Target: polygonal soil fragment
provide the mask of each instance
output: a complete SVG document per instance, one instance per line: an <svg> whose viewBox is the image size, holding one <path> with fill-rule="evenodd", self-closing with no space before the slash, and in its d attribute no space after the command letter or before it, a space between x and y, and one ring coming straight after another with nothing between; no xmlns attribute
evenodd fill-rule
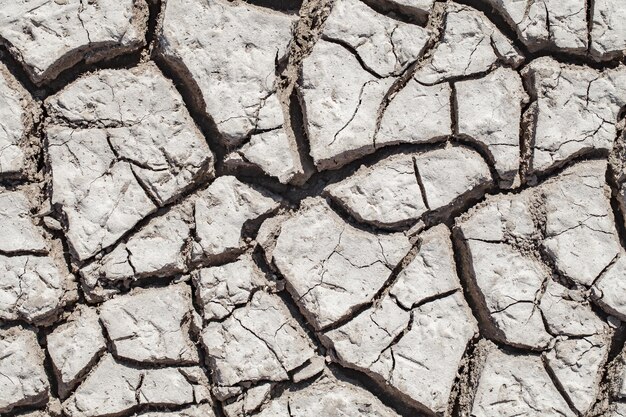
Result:
<svg viewBox="0 0 626 417"><path fill-rule="evenodd" d="M580 339L561 340L557 341L553 349L545 355L547 366L555 376L563 388L564 393L580 414L585 415L594 403L600 390L600 384L602 377L602 368L608 356L610 340L606 337L594 336Z"/></svg>
<svg viewBox="0 0 626 417"><path fill-rule="evenodd" d="M189 239L193 220L191 204L182 204L174 207L163 215L153 218L137 232L129 237L126 242L120 243L110 252L81 269L83 289L89 301L94 301L106 298L115 293L121 284L127 285L138 279L150 279L150 277L169 277L186 271L188 258L186 246Z"/></svg>
<svg viewBox="0 0 626 417"><path fill-rule="evenodd" d="M379 227L389 227L400 226L419 219L428 209L421 193L420 186L416 178L416 173L413 158L409 155L396 155L371 166L363 166L353 175L338 183L330 185L326 190L332 199L338 203L359 221L369 223Z"/></svg>
<svg viewBox="0 0 626 417"><path fill-rule="evenodd" d="M204 139L191 118L172 83L164 78L155 66L146 64L130 70L103 70L80 79L58 94L48 99L46 103L52 122L46 129L49 146L48 154L53 180L52 202L59 205L67 220L66 233L77 259L83 260L112 244L144 217L156 208L169 202L199 181L213 175L212 155Z"/></svg>
<svg viewBox="0 0 626 417"><path fill-rule="evenodd" d="M38 149L31 135L35 119L40 115L31 96L19 83L4 65L0 62L0 177L24 177L35 167L33 159Z"/></svg>
<svg viewBox="0 0 626 417"><path fill-rule="evenodd" d="M355 56L346 48L338 44L320 40L315 45L310 55L304 59L298 90L304 113L308 139L310 143L311 155L318 169L329 169L337 167L375 150L374 136L376 128L377 113L384 96L393 82L392 77L380 78L363 68Z"/></svg>
<svg viewBox="0 0 626 417"><path fill-rule="evenodd" d="M393 156L369 167L363 166L352 176L327 188L328 194L358 220L378 226L391 228L416 222L424 213L433 210L438 210L451 205L469 194L480 195L489 182L490 173L489 168L478 153L461 147L454 147L411 155L405 154Z"/></svg>
<svg viewBox="0 0 626 417"><path fill-rule="evenodd" d="M594 403L599 393L604 366L608 357L612 334L608 326L592 309L586 297L587 293L581 290L569 289L550 279L541 300L540 307L548 331L557 337L556 342L549 352L544 353L545 364L561 387L561 391L581 415L585 415Z"/></svg>
<svg viewBox="0 0 626 417"><path fill-rule="evenodd" d="M557 52L567 52L579 54L584 54L587 49L587 3L583 0L544 0L540 2L533 0L490 0L486 2L493 7L517 33L521 40L532 53L542 49L546 49Z"/></svg>
<svg viewBox="0 0 626 417"><path fill-rule="evenodd" d="M171 368L149 369L145 370L143 374L140 387L137 392L138 401L140 405L166 405L179 406L188 404L210 402L210 393L209 382L204 369L197 367L182 367L180 368Z"/></svg>
<svg viewBox="0 0 626 417"><path fill-rule="evenodd" d="M477 152L461 147L447 147L447 148L424 153L415 157L415 164L421 186L425 194L425 201L430 210L436 210L454 204L463 197L470 195L481 195L490 181L490 173L487 165Z"/></svg>
<svg viewBox="0 0 626 417"><path fill-rule="evenodd" d="M533 355L509 354L504 352L492 344L488 343L481 346L486 352L486 357L479 381L471 412L474 417L508 417L524 415L536 415L572 417L576 415L569 407L554 385L546 371L539 357Z"/></svg>
<svg viewBox="0 0 626 417"><path fill-rule="evenodd" d="M2 279L0 286L0 319L9 320L22 320L36 324L48 324L57 317L64 305L76 298L75 285L62 256L62 248L59 241L46 242L43 234L44 230L34 224L26 191L0 191L0 228L4 236L0 241L0 275Z"/></svg>
<svg viewBox="0 0 626 417"><path fill-rule="evenodd" d="M292 317L287 307L278 296L260 291L255 293L247 306L237 309L224 322L211 322L205 328L202 335L202 342L207 352L209 364L213 371L216 383L225 386L231 386L250 381L280 381L289 379L289 374L315 356L310 340L301 327Z"/></svg>
<svg viewBox="0 0 626 417"><path fill-rule="evenodd" d="M341 364L371 373L371 367L376 369L380 367L383 353L387 354L387 350L396 343L398 338L403 336L412 321L412 314L398 306L391 298L385 297L374 307L369 308L355 317L347 323L337 328L324 333L323 339L327 345L333 349L334 355Z"/></svg>
<svg viewBox="0 0 626 417"><path fill-rule="evenodd" d="M65 398L78 383L82 377L96 361L99 354L106 349L106 341L103 335L97 312L93 309L81 305L72 314L65 323L59 326L47 336L47 347L56 375L61 398Z"/></svg>
<svg viewBox="0 0 626 417"><path fill-rule="evenodd" d="M161 288L137 289L126 295L119 296L104 303L100 309L100 319L105 327L116 357L151 363L176 364L193 364L199 361L197 350L190 338L190 332L197 330L195 320L190 287L183 283Z"/></svg>
<svg viewBox="0 0 626 417"><path fill-rule="evenodd" d="M344 365L365 371L384 385L390 385L399 391L401 397L427 412L443 413L447 410L450 393L453 387L461 359L468 343L478 332L477 324L459 291L446 297L422 304L409 312L401 308L388 298L384 299L378 307L373 307L360 314L351 321L335 330L325 333L335 351L339 362Z"/></svg>
<svg viewBox="0 0 626 417"><path fill-rule="evenodd" d="M283 184L290 183L300 184L307 180L312 172L308 166L303 165L295 140L286 133L285 129L279 128L252 135L249 141L234 152L228 155L225 161L225 165L236 169L243 168L260 168L264 173L277 179Z"/></svg>
<svg viewBox="0 0 626 417"><path fill-rule="evenodd" d="M459 279L457 275L452 244L450 237L450 230L444 225L438 225L421 233L418 237L418 251L414 258L401 270L389 291L390 296L404 309L411 309L428 300L460 289Z"/></svg>
<svg viewBox="0 0 626 417"><path fill-rule="evenodd" d="M80 79L66 88L60 93L47 100L46 106L54 124L73 127L78 126L96 127L104 130L113 152L118 159L130 162L134 173L148 194L161 205L170 201L191 185L193 181L205 176L212 176L212 155L202 135L195 125L174 85L161 74L157 67L150 63L128 70L103 70Z"/></svg>
<svg viewBox="0 0 626 417"><path fill-rule="evenodd" d="M458 134L469 137L469 140L477 142L485 147L493 160L500 179L500 186L509 187L519 185L520 143L520 124L522 108L529 98L523 88L521 78L515 71L505 68L499 68L480 79L457 82L455 86L457 108Z"/></svg>
<svg viewBox="0 0 626 417"><path fill-rule="evenodd" d="M594 284L592 288L592 295L595 302L606 312L615 316L621 320L626 322L626 281L623 276L626 276L626 256L621 252L618 258Z"/></svg>
<svg viewBox="0 0 626 417"><path fill-rule="evenodd" d="M609 192L604 182L606 163L598 161L580 162L538 187L513 196L496 197L475 209L457 223L457 232L470 292L480 306L479 310L486 325L491 328L493 338L517 346L545 350L550 339L537 306L541 301L541 310L550 316L545 320L552 334L592 335L599 329L592 319L567 310L565 305L554 298L571 298L574 294L568 294L554 285L547 285L548 299L542 303L543 287L554 273L543 261L542 253L552 262L557 272L574 286L578 285L584 288L591 285L619 253L619 243L608 198ZM571 321L574 314L579 323Z"/></svg>
<svg viewBox="0 0 626 417"><path fill-rule="evenodd" d="M559 336L589 336L606 333L606 324L592 309L588 301L585 291L574 289L570 289L553 280L549 280L546 285L545 291L541 299L540 306L546 325L547 329L551 334Z"/></svg>
<svg viewBox="0 0 626 417"><path fill-rule="evenodd" d="M315 45L310 55L304 59L298 86L298 92L304 113L305 125L313 159L317 168L322 170L336 168L364 155L374 152L377 146L412 141L407 138L395 137L389 140L379 140L375 138L378 128L379 110L396 77L421 56L429 38L429 31L417 25L405 23L388 16L378 13L359 0L341 0L335 4L331 13L325 23L321 39ZM427 106L432 97L417 99ZM358 29L353 23L355 19L359 21ZM427 136L429 132L424 132L422 136ZM433 90L430 95L437 94Z"/></svg>
<svg viewBox="0 0 626 417"><path fill-rule="evenodd" d="M613 412L608 414L611 417L625 417L626 415L626 403L615 403L613 408Z"/></svg>
<svg viewBox="0 0 626 417"><path fill-rule="evenodd" d="M242 252L246 244L245 236L256 223L260 223L264 217L276 212L280 206L280 201L277 197L256 187L241 182L232 176L222 176L217 179L205 190L198 192L194 210L196 239L194 243L192 256L194 260L200 260L206 258L213 260L221 259L225 256L235 256Z"/></svg>
<svg viewBox="0 0 626 417"><path fill-rule="evenodd" d="M258 269L249 255L244 255L233 263L201 269L192 273L192 279L197 291L197 299L202 308L204 320L208 321L225 319L237 307L247 304L256 290L267 284L262 272Z"/></svg>
<svg viewBox="0 0 626 417"><path fill-rule="evenodd" d="M0 228L3 233L3 237L0 241L0 253L7 255L15 254L17 255L25 253L44 254L47 252L47 246L41 229L34 224L30 211L31 207L27 193L20 191L12 191L0 190Z"/></svg>
<svg viewBox="0 0 626 417"><path fill-rule="evenodd" d="M148 9L145 0L124 0L120 1L102 0L95 2L85 2L78 0L50 1L40 0L31 0L16 2L4 0L0 4L0 43L4 44L18 61L23 64L32 80L38 84L49 81L54 78L62 71L72 66L83 59L88 63L111 58L121 54L134 51L145 45L145 33L147 29Z"/></svg>
<svg viewBox="0 0 626 417"><path fill-rule="evenodd" d="M0 412L4 413L10 411L15 407L27 405L35 406L45 404L48 399L49 386L44 366L44 353L38 343L36 334L33 330L19 326L0 328L0 376Z"/></svg>
<svg viewBox="0 0 626 417"><path fill-rule="evenodd" d="M509 40L486 18L484 14L469 7L450 3L447 9L445 17L445 30L441 39L426 61L420 67L415 75L416 80L422 83L430 85L438 83L451 78L463 77L488 71L499 65L506 65L515 67L520 64L523 58Z"/></svg>
<svg viewBox="0 0 626 417"><path fill-rule="evenodd" d="M127 255L125 267L131 267L130 275L139 278L149 275L155 276L167 276L182 272L185 268L185 255L183 251L185 241L189 238L190 230L187 213L174 209L163 215L150 220L139 232L131 236L124 245L120 245L116 249L123 247Z"/></svg>
<svg viewBox="0 0 626 417"><path fill-rule="evenodd" d="M213 120L227 145L236 145L254 133L283 127L284 119L283 112L276 89L277 64L285 55L292 36L291 29L295 16L244 3L233 3L221 0L199 1L168 0L164 5L162 21L158 35L160 52L170 65L192 86L197 97L197 103Z"/></svg>
<svg viewBox="0 0 626 417"><path fill-rule="evenodd" d="M305 124L314 162L318 169L334 169L372 152L381 147L401 143L421 143L435 140L451 133L450 98L451 91L449 85L425 86L411 79L405 87L391 97L393 101L383 108L383 101L394 81L392 77L380 77L363 66L344 44L320 40L316 44L311 53L304 61L298 90L305 117ZM353 33L355 46L359 45L357 35ZM379 51L375 49L371 51L373 59Z"/></svg>
<svg viewBox="0 0 626 417"><path fill-rule="evenodd" d="M383 404L380 400L371 393L350 380L335 374L327 370L322 376L313 383L300 388L293 388L286 391L279 397L272 400L257 416L262 417L308 417L330 413L347 417L398 417L397 413Z"/></svg>
<svg viewBox="0 0 626 417"><path fill-rule="evenodd" d="M511 248L505 251L519 253L511 256L530 256L523 253L540 247L560 274L583 286L590 286L619 253L620 245L609 200L610 192L605 182L606 163L601 161L587 161L576 164L540 186L513 197L503 197L473 212L467 224L460 224L465 238L471 240L470 246L474 245L495 247L504 243ZM488 251L475 250L481 257L490 256ZM493 266L493 260L483 260ZM480 269L474 265L474 270L478 274ZM473 262L484 262L475 258ZM525 268L529 271L535 268Z"/></svg>
<svg viewBox="0 0 626 417"><path fill-rule="evenodd" d="M94 370L69 398L63 404L64 412L70 417L92 417L118 415L132 411L140 405L167 406L177 406L210 402L210 395L206 376L201 368L194 367L147 369L141 369L124 365L118 362L110 355L105 355L100 361Z"/></svg>
<svg viewBox="0 0 626 417"><path fill-rule="evenodd" d="M455 292L450 296L424 304L414 309L409 329L399 341L383 352L378 362L373 365L373 371L383 376L384 380L391 382L394 387L414 401L436 412L443 413L448 405L448 399L452 390L459 366L469 341L478 335L477 324L468 306L460 292ZM445 355L447 361L433 360L439 355Z"/></svg>
<svg viewBox="0 0 626 417"><path fill-rule="evenodd" d="M531 122L526 134L532 150L532 170L543 171L579 155L594 150L610 151L617 135L616 125L619 112L626 103L626 70L621 66L617 68L598 71L588 67L561 64L549 57L543 57L532 62L521 72L534 99L526 114L526 118Z"/></svg>
<svg viewBox="0 0 626 417"><path fill-rule="evenodd" d="M273 383L260 383L249 388L231 402L223 403L222 407L226 417L243 417L254 414L269 400L272 393ZM323 371L323 366L320 372Z"/></svg>
<svg viewBox="0 0 626 417"><path fill-rule="evenodd" d="M50 126L47 130L50 164L53 171L52 182L52 203L60 206L66 223L66 235L74 254L80 261L88 258L116 241L156 208L139 184L129 163L118 160L108 142L105 131L92 129L74 130Z"/></svg>
<svg viewBox="0 0 626 417"><path fill-rule="evenodd" d="M545 196L545 238L543 245L548 256L553 259L556 267L562 274L585 286L590 286L595 280L617 256L621 248L610 203L610 190L605 181L606 163L598 160L579 163L563 172L559 177L546 183L542 188Z"/></svg>
<svg viewBox="0 0 626 417"><path fill-rule="evenodd" d="M427 412L445 413L460 362L469 340L478 333L477 324L460 292L460 284L457 276L448 229L440 225L421 234L419 248L416 256L401 272L389 291L391 297L387 296L342 326L324 333L323 341L332 348L336 358L343 365L366 372L384 386L392 386L403 399ZM447 357L446 362L434 358Z"/></svg>
<svg viewBox="0 0 626 417"><path fill-rule="evenodd" d="M374 139L374 146L382 146L403 143L426 143L435 141L445 136L452 134L452 118L450 108L452 90L449 84L445 83L432 86L427 86L412 78L401 90L394 95L382 114L379 127Z"/></svg>
<svg viewBox="0 0 626 417"><path fill-rule="evenodd" d="M53 320L63 306L76 295L69 292L73 287L72 278L66 268L48 257L26 256L16 256L6 257L0 254L0 273L3 282L0 288L0 318L7 320L24 320L30 323L44 324Z"/></svg>
<svg viewBox="0 0 626 417"><path fill-rule="evenodd" d="M310 55L304 59L299 81L298 90L304 113L304 117L313 160L318 169L330 169L338 167L375 150L378 113L384 98L396 77L420 57L430 35L428 30L414 24L409 24L376 12L363 2L356 0L343 0L336 3L324 26L321 40L316 43ZM355 19L359 21L358 29L353 23ZM404 138L393 138L399 142Z"/></svg>
<svg viewBox="0 0 626 417"><path fill-rule="evenodd" d="M409 251L411 244L403 234L376 234L360 230L344 222L326 203L322 198L303 200L300 210L281 224L274 250L268 255L287 281L287 287L301 309L313 326L319 329L326 327L346 317L358 307L369 302L389 278L393 269Z"/></svg>
<svg viewBox="0 0 626 417"><path fill-rule="evenodd" d="M552 274L533 250L522 251L507 241L509 232L519 239L531 239L534 232L533 220L526 201L518 201L500 200L479 209L465 223L461 223L460 229L465 247L463 254L465 274L470 275L469 284L470 290L480 304L479 313L487 324L492 337L515 346L534 349L545 349L552 338L545 330L540 311L536 307L535 303L543 284ZM483 218L487 223L482 223Z"/></svg>
<svg viewBox="0 0 626 417"><path fill-rule="evenodd" d="M198 265L234 260L249 244L249 238L253 237L256 225L277 210L280 204L276 197L258 188L242 183L232 176L222 176L215 181L206 189L198 192L146 223L143 227L113 248L109 253L95 260L81 269L83 289L89 301L102 301L137 281L146 282L162 277L174 279Z"/></svg>
<svg viewBox="0 0 626 417"><path fill-rule="evenodd" d="M356 53L368 71L372 72L381 77L400 74L408 65L417 60L426 44L429 34L427 30L414 24L408 24L376 12L360 0L338 0L333 6L332 11L324 24L322 35L323 39L345 45ZM359 22L358 29L353 22Z"/></svg>
<svg viewBox="0 0 626 417"><path fill-rule="evenodd" d="M592 22L590 52L595 59L611 59L616 57L623 56L626 46L626 29L622 23L626 16L626 10L618 0L595 0L593 3Z"/></svg>

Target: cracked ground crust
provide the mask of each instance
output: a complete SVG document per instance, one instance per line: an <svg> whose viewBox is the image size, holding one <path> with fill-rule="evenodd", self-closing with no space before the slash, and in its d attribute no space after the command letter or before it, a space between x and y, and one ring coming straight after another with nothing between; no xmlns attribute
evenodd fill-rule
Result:
<svg viewBox="0 0 626 417"><path fill-rule="evenodd" d="M311 417L498 417L529 416L618 417L626 415L626 61L626 7L619 0L301 0L123 0L0 0L0 415L11 417Z"/></svg>

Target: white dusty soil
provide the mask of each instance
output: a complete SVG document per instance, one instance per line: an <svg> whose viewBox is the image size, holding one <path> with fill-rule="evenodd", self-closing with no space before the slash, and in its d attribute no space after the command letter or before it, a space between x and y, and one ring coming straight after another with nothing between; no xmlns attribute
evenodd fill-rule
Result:
<svg viewBox="0 0 626 417"><path fill-rule="evenodd" d="M626 3L619 0L179 0L0 0L0 416L51 417L515 417L626 417Z"/></svg>

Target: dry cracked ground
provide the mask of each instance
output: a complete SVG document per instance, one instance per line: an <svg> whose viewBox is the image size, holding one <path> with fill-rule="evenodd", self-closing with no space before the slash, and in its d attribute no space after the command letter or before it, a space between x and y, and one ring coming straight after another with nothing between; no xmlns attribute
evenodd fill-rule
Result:
<svg viewBox="0 0 626 417"><path fill-rule="evenodd" d="M626 4L621 0L249 0L0 0L0 415L12 417L315 417L512 416L626 417Z"/></svg>

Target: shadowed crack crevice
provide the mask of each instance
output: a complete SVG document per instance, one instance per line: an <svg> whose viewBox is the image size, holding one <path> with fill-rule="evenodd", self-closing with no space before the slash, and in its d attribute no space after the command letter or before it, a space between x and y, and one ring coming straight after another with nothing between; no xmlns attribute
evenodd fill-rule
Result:
<svg viewBox="0 0 626 417"><path fill-rule="evenodd" d="M219 139L221 135L213 119L207 115L204 109L206 107L199 87L193 78L191 74L181 62L177 62L170 58L165 58L156 51L152 58L161 71L168 79L172 80L177 90L186 106L189 113L203 135L215 157L215 167L216 177L223 175L224 170L223 165L224 156L228 153L228 149L223 145L223 141Z"/></svg>
<svg viewBox="0 0 626 417"><path fill-rule="evenodd" d="M41 98L45 96L45 90L35 85L32 81L23 67L14 57L5 46L0 43L0 62L7 66L10 72L31 95L36 98Z"/></svg>
<svg viewBox="0 0 626 417"><path fill-rule="evenodd" d="M519 137L520 149L520 164L519 173L522 185L525 185L529 180L532 181L530 177L533 165L534 150L536 139L536 125L538 113L537 91L535 91L533 80L529 77L522 77L522 86L528 97L527 103L521 108L520 119Z"/></svg>
<svg viewBox="0 0 626 417"><path fill-rule="evenodd" d="M304 174L301 178L296 178L291 182L296 185L302 185L308 180L310 176L317 171L312 156L306 130L306 122L302 106L300 100L296 91L294 90L290 96L289 103L290 123L296 144L297 152L299 156L300 162L303 168Z"/></svg>
<svg viewBox="0 0 626 417"><path fill-rule="evenodd" d="M616 400L616 393L621 382L624 366L626 363L626 357L624 357L626 341L626 325L622 322L620 326L616 330L614 335L611 341L608 356L602 370L602 377L600 383L600 389L593 405L585 416L599 416L606 411L608 403Z"/></svg>
<svg viewBox="0 0 626 417"><path fill-rule="evenodd" d="M451 96L450 101L451 130L452 135L459 137L460 128L459 127L459 115L458 98L456 86L456 82L448 82L450 86L450 92Z"/></svg>
<svg viewBox="0 0 626 417"><path fill-rule="evenodd" d="M37 337L39 345L44 353L44 367L46 374L48 378L50 394L53 398L57 398L59 394L59 388L53 363L47 348L47 335L51 333L51 329L50 328L46 329L37 329Z"/></svg>
<svg viewBox="0 0 626 417"><path fill-rule="evenodd" d="M505 334L495 326L492 320L485 297L477 284L469 246L466 239L459 228L453 228L452 233L452 241L457 274L460 280L465 299L478 323L480 337L481 336L493 341L501 340Z"/></svg>
<svg viewBox="0 0 626 417"><path fill-rule="evenodd" d="M428 22L429 13L425 10L417 7L413 7L408 4L402 4L394 2L390 0L363 0L363 2L378 13L397 20L404 23L414 24L420 26L425 27Z"/></svg>
<svg viewBox="0 0 626 417"><path fill-rule="evenodd" d="M592 42L593 21L594 17L595 5L595 0L585 0L585 11L586 11L585 15L587 31L587 50L586 52L588 56L591 50Z"/></svg>
<svg viewBox="0 0 626 417"><path fill-rule="evenodd" d="M156 36L160 21L163 9L163 5L165 0L148 0L148 20L147 29L145 35L145 45L144 50L147 55L152 56L154 52L155 45L157 41L157 36Z"/></svg>
<svg viewBox="0 0 626 417"><path fill-rule="evenodd" d="M86 74L99 70L106 69L129 69L135 67L143 61L142 55L144 48L140 47L133 51L123 53L114 57L102 59L94 63L88 63L84 58L73 65L62 71L51 80L44 82L39 85L32 83L25 70L21 69L13 74L20 74L20 81L33 96L42 100L60 91L70 84ZM11 62L21 68L23 68L16 60L12 59ZM108 50L108 45L102 47L102 51ZM26 76L28 81L24 81L21 76Z"/></svg>
<svg viewBox="0 0 626 417"><path fill-rule="evenodd" d="M625 184L621 177L625 174L621 171L626 164L625 155L626 138L624 136L624 124L626 121L624 118L624 110L623 108L618 117L618 128L613 150L609 156L609 162L607 166L606 181L611 190L610 202L614 217L615 224L622 248L626 249L626 214L624 211L626 204L619 200L624 198L621 195L621 189Z"/></svg>
<svg viewBox="0 0 626 417"><path fill-rule="evenodd" d="M321 39L327 42L341 46L343 48L351 54L359 63L362 69L378 80L387 77L384 77L377 73L365 63L363 59L355 48L350 44L342 39L332 38L325 35L322 35ZM361 87L361 94L364 87L367 83ZM355 112L355 114L358 109L358 104ZM368 82L373 82L372 80Z"/></svg>
<svg viewBox="0 0 626 417"><path fill-rule="evenodd" d="M448 410L450 416L459 417L463 417L470 416L475 394L478 386L478 381L481 375L484 358L480 343L482 339L477 335L468 342L468 343L459 366L455 383L450 395Z"/></svg>
<svg viewBox="0 0 626 417"><path fill-rule="evenodd" d="M477 386L477 381L472 381L472 368L474 364L477 347L480 339L477 335L469 340L466 347L459 365L457 373L450 395L448 402L447 415L452 416L460 416L469 415L470 410L466 409L472 405L474 393Z"/></svg>
<svg viewBox="0 0 626 417"><path fill-rule="evenodd" d="M414 173L415 173L416 181L420 190L423 202L425 206L428 210L431 210L430 206L428 202L428 199L425 187L419 171L419 168L415 157L412 158L413 163Z"/></svg>

